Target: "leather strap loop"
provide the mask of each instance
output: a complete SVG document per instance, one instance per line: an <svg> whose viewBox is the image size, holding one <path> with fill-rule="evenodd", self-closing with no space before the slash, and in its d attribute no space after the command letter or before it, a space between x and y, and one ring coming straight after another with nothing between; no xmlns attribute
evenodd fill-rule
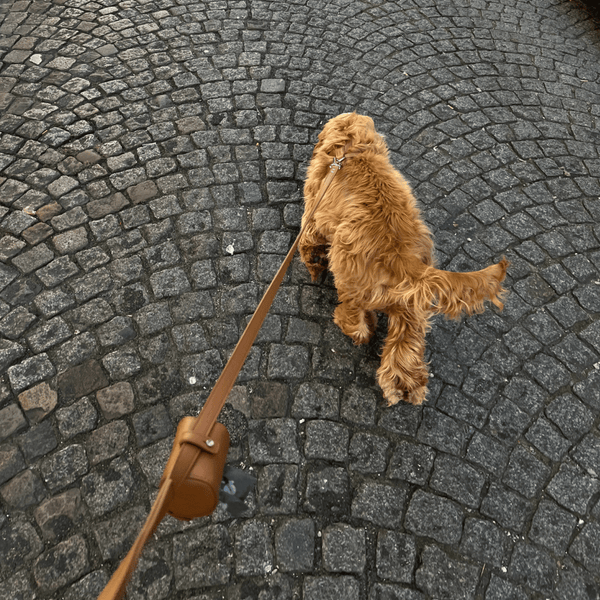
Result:
<svg viewBox="0 0 600 600"><path fill-rule="evenodd" d="M218 454L220 447L220 445L209 436L199 437L198 432L194 431L186 432L182 437L182 443L187 443L199 448L204 451L211 454Z"/></svg>

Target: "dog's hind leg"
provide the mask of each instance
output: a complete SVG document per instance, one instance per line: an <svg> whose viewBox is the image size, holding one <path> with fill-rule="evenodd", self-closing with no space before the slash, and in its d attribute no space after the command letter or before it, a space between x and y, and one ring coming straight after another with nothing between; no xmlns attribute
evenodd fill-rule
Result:
<svg viewBox="0 0 600 600"><path fill-rule="evenodd" d="M367 343L375 331L376 325L376 316L374 312L365 310L355 303L350 300L344 300L336 308L334 312L334 321L340 328L344 334L348 336L358 345Z"/></svg>
<svg viewBox="0 0 600 600"><path fill-rule="evenodd" d="M378 382L389 405L395 404L402 399L413 404L421 404L426 398L427 391L428 373L427 367L424 361L425 341L425 336L429 326L426 315L420 316L405 308L396 306L386 311L388 315L388 334L382 351L381 364L377 372Z"/></svg>

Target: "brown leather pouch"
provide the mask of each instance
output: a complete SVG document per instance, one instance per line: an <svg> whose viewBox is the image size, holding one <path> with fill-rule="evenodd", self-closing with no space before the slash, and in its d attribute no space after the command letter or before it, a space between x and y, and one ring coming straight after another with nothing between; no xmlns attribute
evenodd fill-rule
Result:
<svg viewBox="0 0 600 600"><path fill-rule="evenodd" d="M219 491L228 450L229 446L229 435L226 427L217 422L211 430L210 444L202 450L192 466L189 472L181 482L177 484L176 492L170 500L167 506L167 513L181 520L189 520L211 514L219 503ZM184 417L179 423L170 457L165 469L160 483L161 487L165 482L166 477L171 473L180 453L182 445L191 433L196 417Z"/></svg>

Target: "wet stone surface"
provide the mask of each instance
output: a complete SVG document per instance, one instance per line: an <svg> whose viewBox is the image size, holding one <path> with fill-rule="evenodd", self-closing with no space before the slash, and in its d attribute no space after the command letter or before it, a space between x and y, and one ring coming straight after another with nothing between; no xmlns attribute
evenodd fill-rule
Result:
<svg viewBox="0 0 600 600"><path fill-rule="evenodd" d="M233 518L221 504L212 516L184 524L167 517L146 549L128 588L130 598L365 600L542 600L577 600L600 597L600 60L599 24L576 2L557 0L334 2L119 0L10 1L0 4L0 600L76 600L97 597L135 538L151 506L179 419L198 412L300 226L304 176L318 133L329 117L351 110L370 115L387 140L391 160L410 182L434 237L440 266L457 271L481 268L505 255L510 261L505 308L451 322L435 318L426 342L432 376L426 405L386 407L375 381L386 319L369 345L356 347L331 322L337 298L330 276L314 283L296 257L222 414L232 439L228 463L257 477L241 517Z"/></svg>

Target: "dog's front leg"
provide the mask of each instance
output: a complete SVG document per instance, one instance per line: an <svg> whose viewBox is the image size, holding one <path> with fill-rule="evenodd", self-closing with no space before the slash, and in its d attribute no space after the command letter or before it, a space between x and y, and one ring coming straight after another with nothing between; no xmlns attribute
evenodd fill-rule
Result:
<svg viewBox="0 0 600 600"><path fill-rule="evenodd" d="M340 328L344 334L348 336L358 345L363 344L368 342L375 330L376 324L376 317L374 311L367 311L351 300L343 300L336 308L334 312L334 321Z"/></svg>
<svg viewBox="0 0 600 600"><path fill-rule="evenodd" d="M424 361L425 336L429 326L427 314L418 314L406 308L394 307L386 311L388 315L388 333L382 353L381 364L377 372L378 382L389 405L395 404L402 399L413 404L421 404L426 398L427 391L428 373L427 367Z"/></svg>
<svg viewBox="0 0 600 600"><path fill-rule="evenodd" d="M326 268L324 263L327 256L327 239L319 233L313 220L312 222L308 223L301 238L298 246L301 260L306 266L310 274L313 281L317 279L321 272Z"/></svg>

